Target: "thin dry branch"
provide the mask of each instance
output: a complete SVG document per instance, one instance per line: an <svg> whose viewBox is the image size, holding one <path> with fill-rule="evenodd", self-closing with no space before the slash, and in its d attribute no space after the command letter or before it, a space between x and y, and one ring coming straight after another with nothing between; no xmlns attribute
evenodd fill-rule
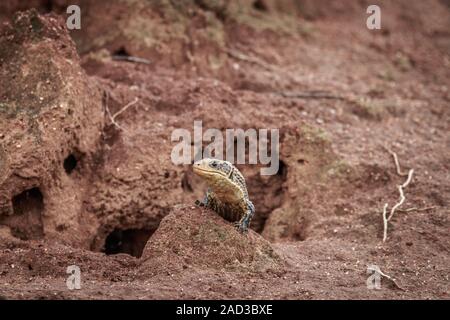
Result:
<svg viewBox="0 0 450 320"><path fill-rule="evenodd" d="M113 118L111 114L108 106L106 104L106 110L112 124L113 124L119 129L125 131Z"/></svg>
<svg viewBox="0 0 450 320"><path fill-rule="evenodd" d="M407 291L399 285L397 283L394 278L391 277L382 272L379 268L378 270L379 274L387 279L397 288L403 291Z"/></svg>
<svg viewBox="0 0 450 320"><path fill-rule="evenodd" d="M397 172L398 175L401 176L406 176L409 174L407 173L402 172L400 166L397 154L387 147L385 145L384 147L393 157Z"/></svg>
<svg viewBox="0 0 450 320"><path fill-rule="evenodd" d="M138 102L138 98L137 97L132 101L130 102L117 112L112 116L112 119L115 120L115 118L121 114L125 111L130 107L137 103Z"/></svg>
<svg viewBox="0 0 450 320"><path fill-rule="evenodd" d="M416 211L418 212L427 211L437 208L437 206L428 206L430 207L418 208L414 207L405 209L399 209L396 211L401 212L407 212Z"/></svg>
<svg viewBox="0 0 450 320"><path fill-rule="evenodd" d="M341 100L344 98L342 97L334 94L328 91L316 90L311 90L311 91L289 92L280 92L279 94L284 97L288 98L305 99L334 99Z"/></svg>
<svg viewBox="0 0 450 320"><path fill-rule="evenodd" d="M258 58L250 56L246 54L239 51L233 49L225 48L224 50L227 54L236 59L258 65L268 70L273 71L275 68L271 65L265 62Z"/></svg>
<svg viewBox="0 0 450 320"><path fill-rule="evenodd" d="M107 104L106 105L106 110L112 124L113 124L118 128L121 130L126 131L126 130L117 123L115 119L118 116L128 109L130 107L138 102L138 98L137 97L132 101L130 102L113 115L111 115L111 113Z"/></svg>
<svg viewBox="0 0 450 320"><path fill-rule="evenodd" d="M410 169L408 174L408 178L407 179L403 185L398 186L398 188L400 195L400 199L392 208L389 216L388 217L388 221L391 220L391 219L397 208L401 206L405 200L405 198L403 190L406 186L408 186L411 181L414 170L412 169Z"/></svg>
<svg viewBox="0 0 450 320"><path fill-rule="evenodd" d="M113 118L109 109L109 105L108 104L109 100L109 96L108 92L105 92L105 110L112 124L113 124L118 128L121 130L124 130Z"/></svg>
<svg viewBox="0 0 450 320"><path fill-rule="evenodd" d="M133 63L150 64L151 62L151 61L147 59L133 56L123 55L113 55L112 58L114 60L131 62Z"/></svg>
<svg viewBox="0 0 450 320"><path fill-rule="evenodd" d="M388 203L385 203L383 210L383 224L384 228L383 233L383 243L387 240L388 223L392 218L397 209L403 204L406 198L405 198L403 189L407 187L411 181L414 171L413 169L410 169L407 175L407 180L403 184L398 186L398 188L400 195L400 199L391 209L389 216L386 216L387 214ZM397 155L397 154L386 147L385 148L388 152L392 154L396 166L397 174L401 176L406 176L401 170Z"/></svg>
<svg viewBox="0 0 450 320"><path fill-rule="evenodd" d="M388 203L385 203L385 204L383 208L383 216L382 214L383 220L383 241L384 243L387 238L387 234L388 224L387 213Z"/></svg>

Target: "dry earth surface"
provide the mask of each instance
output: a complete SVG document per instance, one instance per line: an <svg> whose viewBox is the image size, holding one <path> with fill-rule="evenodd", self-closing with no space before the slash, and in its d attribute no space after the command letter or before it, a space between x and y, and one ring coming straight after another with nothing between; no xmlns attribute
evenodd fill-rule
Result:
<svg viewBox="0 0 450 320"><path fill-rule="evenodd" d="M0 160L0 298L9 299L234 299L449 299L450 243L450 3L446 1L378 1L382 11L382 30L366 29L368 1L259 0L109 1L9 1L0 2ZM194 120L203 120L203 128L280 129L280 167L277 175L261 176L257 165L238 165L247 180L250 195L257 212L248 236L241 235L214 212L192 206L206 189L188 165L174 165L171 160L173 130L181 127L193 132ZM414 169L412 181L405 189L406 200L389 223L387 242L383 242L383 205L393 206L399 199L398 185L404 182L385 146L397 152L402 170ZM69 32L65 26L65 7L77 2L82 10L82 29ZM380 290L367 289L367 266L376 265L395 281L382 277ZM82 289L69 291L66 284L68 265L81 267ZM147 59L138 63L123 60L130 56Z"/></svg>

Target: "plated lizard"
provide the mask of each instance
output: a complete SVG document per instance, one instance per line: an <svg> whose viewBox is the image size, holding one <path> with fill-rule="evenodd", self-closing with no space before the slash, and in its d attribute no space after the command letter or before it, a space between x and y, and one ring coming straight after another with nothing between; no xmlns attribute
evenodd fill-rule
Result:
<svg viewBox="0 0 450 320"><path fill-rule="evenodd" d="M216 159L205 158L193 164L193 171L207 182L209 187L203 200L201 201L197 200L196 204L200 206L204 206L213 210L225 219L231 222L235 222L235 225L241 233L247 232L251 220L254 214L255 210L253 203L249 200L248 193L244 177L237 168L233 166L230 162Z"/></svg>

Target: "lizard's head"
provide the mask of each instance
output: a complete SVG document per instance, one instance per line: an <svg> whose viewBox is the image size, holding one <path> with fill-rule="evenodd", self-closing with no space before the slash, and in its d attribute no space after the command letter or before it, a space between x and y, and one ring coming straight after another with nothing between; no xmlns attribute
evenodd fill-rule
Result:
<svg viewBox="0 0 450 320"><path fill-rule="evenodd" d="M233 167L231 163L227 161L220 160L214 159L206 158L193 163L193 172L207 180L227 179L231 172Z"/></svg>

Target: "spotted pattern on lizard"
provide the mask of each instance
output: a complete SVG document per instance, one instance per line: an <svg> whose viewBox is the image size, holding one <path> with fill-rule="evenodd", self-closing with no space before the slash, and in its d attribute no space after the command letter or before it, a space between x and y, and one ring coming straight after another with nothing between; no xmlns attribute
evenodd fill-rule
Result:
<svg viewBox="0 0 450 320"><path fill-rule="evenodd" d="M215 211L227 221L234 222L238 230L242 233L248 232L247 231L255 211L253 203L249 200L248 193L244 177L237 168L233 166L229 161L206 158L194 163L193 168L194 172L205 180L209 187L203 200L195 202L197 205L204 206Z"/></svg>

